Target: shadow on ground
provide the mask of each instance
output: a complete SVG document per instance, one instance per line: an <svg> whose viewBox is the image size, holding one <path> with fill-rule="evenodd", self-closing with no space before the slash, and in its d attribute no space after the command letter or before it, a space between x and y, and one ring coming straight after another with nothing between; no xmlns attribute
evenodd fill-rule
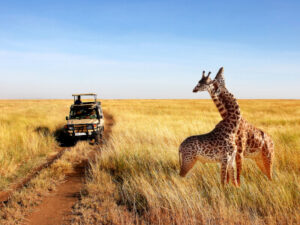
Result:
<svg viewBox="0 0 300 225"><path fill-rule="evenodd" d="M76 139L71 138L64 132L64 128L59 128L54 131L53 136L54 136L56 140L59 145L59 146L64 147L72 147L76 145L77 141Z"/></svg>
<svg viewBox="0 0 300 225"><path fill-rule="evenodd" d="M62 127L57 128L54 132L51 132L49 128L45 126L38 126L35 130L35 132L42 136L46 137L49 136L53 136L57 142L60 147L72 147L76 145L77 141L71 138L64 132L64 128Z"/></svg>

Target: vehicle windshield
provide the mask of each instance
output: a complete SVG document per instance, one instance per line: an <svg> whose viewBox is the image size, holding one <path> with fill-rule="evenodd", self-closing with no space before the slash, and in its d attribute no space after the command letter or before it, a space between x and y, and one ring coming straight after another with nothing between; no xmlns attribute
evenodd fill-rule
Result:
<svg viewBox="0 0 300 225"><path fill-rule="evenodd" d="M85 108L81 107L79 108L73 108L70 113L70 119L97 119L97 116L96 109L92 108Z"/></svg>

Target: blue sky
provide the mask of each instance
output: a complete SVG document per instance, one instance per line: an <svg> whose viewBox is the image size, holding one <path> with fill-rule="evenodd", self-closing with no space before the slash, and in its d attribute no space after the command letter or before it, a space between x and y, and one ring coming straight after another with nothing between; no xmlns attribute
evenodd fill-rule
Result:
<svg viewBox="0 0 300 225"><path fill-rule="evenodd" d="M215 73L220 66L224 66L226 82L229 90L238 98L300 98L300 1L156 1L146 1L0 1L0 99L13 98L70 98L72 93L83 92L97 92L101 98L209 98L207 93L193 94L192 90L201 76L202 70L209 70Z"/></svg>

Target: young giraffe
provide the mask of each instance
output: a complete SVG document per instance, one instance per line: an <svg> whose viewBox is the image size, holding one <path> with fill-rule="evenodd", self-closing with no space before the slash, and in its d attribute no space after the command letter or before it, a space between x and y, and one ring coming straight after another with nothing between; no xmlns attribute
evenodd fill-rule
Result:
<svg viewBox="0 0 300 225"><path fill-rule="evenodd" d="M274 145L272 140L270 136L261 130L257 128L248 122L242 117L240 123L236 137L237 153L236 157L237 171L237 181L240 186L240 177L242 169L242 164L243 156L247 158L253 159L264 174L272 181L272 167L274 155ZM221 103L219 97L212 92L208 91L212 99L221 115L224 120L227 114L227 110L225 106ZM219 85L225 87L225 81L223 75L223 68L220 69L215 78L213 82L218 82ZM213 81L208 77L202 77L195 89L203 87L208 85Z"/></svg>
<svg viewBox="0 0 300 225"><path fill-rule="evenodd" d="M234 174L234 165L237 148L235 141L235 136L240 122L241 116L239 106L233 95L224 87L219 86L217 82L215 82L210 84L207 88L214 92L215 95L219 96L220 100L228 110L226 117L216 125L216 127L210 132L206 134L189 137L182 142L179 148L180 175L184 177L198 160L202 162L221 162L221 182L224 186L228 170L233 180L235 186L236 182ZM197 91L204 91L208 89L197 89ZM205 72L203 72L203 77L205 77Z"/></svg>

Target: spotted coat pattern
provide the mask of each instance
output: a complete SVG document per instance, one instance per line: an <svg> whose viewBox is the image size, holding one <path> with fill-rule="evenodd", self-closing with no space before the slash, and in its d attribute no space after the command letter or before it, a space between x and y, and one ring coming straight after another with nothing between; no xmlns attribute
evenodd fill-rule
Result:
<svg viewBox="0 0 300 225"><path fill-rule="evenodd" d="M212 92L219 97L220 101L228 110L225 118L217 124L215 128L210 132L206 134L193 136L189 137L182 142L179 148L180 172L180 176L185 176L194 165L197 160L203 162L217 162L221 163L221 182L224 186L228 171L234 179L234 165L237 148L235 141L235 136L237 132L241 117L239 106L233 95L224 87L214 87L211 84L210 88Z"/></svg>
<svg viewBox="0 0 300 225"><path fill-rule="evenodd" d="M236 163L237 165L237 181L240 186L240 177L242 169L243 157L249 158L254 160L262 172L272 181L272 167L274 156L274 146L273 142L271 138L268 134L252 125L248 121L243 118L241 118L236 137L235 139L237 147ZM209 91L209 92L220 114L223 119L227 117L227 113L228 109L226 107L219 98L223 97L215 95L215 90ZM225 83L223 75L223 70L220 70L214 80L221 86L225 86Z"/></svg>

